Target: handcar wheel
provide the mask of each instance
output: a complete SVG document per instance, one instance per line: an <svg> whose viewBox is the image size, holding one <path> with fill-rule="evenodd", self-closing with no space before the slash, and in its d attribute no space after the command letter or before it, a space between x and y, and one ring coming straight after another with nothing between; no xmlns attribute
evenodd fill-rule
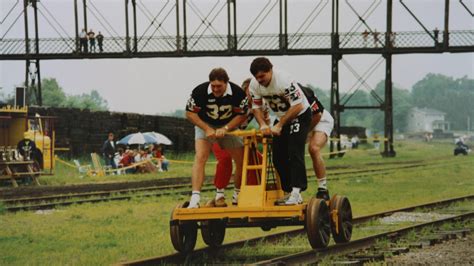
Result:
<svg viewBox="0 0 474 266"><path fill-rule="evenodd" d="M334 241L337 243L345 243L350 241L352 234L352 230L353 226L352 221L352 214L351 205L347 197L343 196L336 195L332 197L330 205L331 223L331 229Z"/></svg>
<svg viewBox="0 0 474 266"><path fill-rule="evenodd" d="M226 225L224 221L218 220L208 220L206 221L202 221L201 224L201 233L203 240L208 246L215 247L219 246L222 244L225 237Z"/></svg>
<svg viewBox="0 0 474 266"><path fill-rule="evenodd" d="M193 221L186 222L181 224L176 221L170 221L170 235L172 243L174 247L178 252L182 253L186 253L191 252L194 248L196 243L197 237L197 222ZM172 215L175 210L179 208L186 208L189 204L189 202L185 202L184 204L180 204L173 210Z"/></svg>
<svg viewBox="0 0 474 266"><path fill-rule="evenodd" d="M330 220L328 207L323 199L319 199L312 197L309 202L306 209L306 228L308 239L310 243L313 248L323 248L327 247L330 239Z"/></svg>

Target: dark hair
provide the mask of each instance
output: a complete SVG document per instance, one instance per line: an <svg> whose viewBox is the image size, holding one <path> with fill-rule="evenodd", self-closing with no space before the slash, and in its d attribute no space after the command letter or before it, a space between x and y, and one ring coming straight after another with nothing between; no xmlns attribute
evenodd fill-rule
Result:
<svg viewBox="0 0 474 266"><path fill-rule="evenodd" d="M250 72L255 76L258 72L262 71L264 72L268 72L271 70L272 70L273 65L272 64L266 57L258 57L253 60L250 67Z"/></svg>
<svg viewBox="0 0 474 266"><path fill-rule="evenodd" d="M220 80L218 81L223 81L227 83L229 81L229 77L226 71L222 68L216 68L212 69L209 75L209 81Z"/></svg>

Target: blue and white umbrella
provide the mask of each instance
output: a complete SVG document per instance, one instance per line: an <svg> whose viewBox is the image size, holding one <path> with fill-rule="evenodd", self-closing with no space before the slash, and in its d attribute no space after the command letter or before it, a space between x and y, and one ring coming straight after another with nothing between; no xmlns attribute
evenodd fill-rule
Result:
<svg viewBox="0 0 474 266"><path fill-rule="evenodd" d="M139 144L150 144L157 143L157 140L151 136L149 135L143 134L140 132L136 133L130 134L121 139L116 143L121 144L128 145Z"/></svg>
<svg viewBox="0 0 474 266"><path fill-rule="evenodd" d="M156 139L156 142L152 142L158 144L171 145L172 143L172 141L164 135L156 132L147 132L142 134L145 136L148 136L153 138Z"/></svg>

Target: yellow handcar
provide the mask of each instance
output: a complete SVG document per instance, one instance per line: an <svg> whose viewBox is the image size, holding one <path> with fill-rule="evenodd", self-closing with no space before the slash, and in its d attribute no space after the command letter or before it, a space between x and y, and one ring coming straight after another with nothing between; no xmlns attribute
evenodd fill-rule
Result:
<svg viewBox="0 0 474 266"><path fill-rule="evenodd" d="M272 164L272 139L254 130L236 131L230 133L244 138L244 158L242 178L242 183L237 206L219 207L214 207L210 204L196 209L187 209L189 202L178 205L172 212L170 223L170 234L173 246L178 252L187 253L194 249L197 237L197 229L201 229L202 238L207 245L215 247L223 243L226 228L234 227L260 227L266 231L279 226L305 226L309 241L313 248L322 248L328 245L331 232L336 243L349 242L352 234L352 212L349 200L343 196L335 195L327 202L312 196L308 202L299 205L285 206L275 205L275 201L284 196L279 175ZM249 185L247 181L250 171L256 172L257 180L256 185ZM256 156L260 149L262 156Z"/></svg>

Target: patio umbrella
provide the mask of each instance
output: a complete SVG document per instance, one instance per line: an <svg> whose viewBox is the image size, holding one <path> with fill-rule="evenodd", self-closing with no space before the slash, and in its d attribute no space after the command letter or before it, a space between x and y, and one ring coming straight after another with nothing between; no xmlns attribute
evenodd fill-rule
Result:
<svg viewBox="0 0 474 266"><path fill-rule="evenodd" d="M142 134L145 136L149 136L155 139L157 141L154 143L158 144L171 145L172 143L172 141L164 135L156 132L147 132Z"/></svg>
<svg viewBox="0 0 474 266"><path fill-rule="evenodd" d="M157 143L157 140L154 138L148 135L143 134L140 132L136 133L133 133L128 135L121 139L116 143L121 144L128 145L139 144L148 144Z"/></svg>

